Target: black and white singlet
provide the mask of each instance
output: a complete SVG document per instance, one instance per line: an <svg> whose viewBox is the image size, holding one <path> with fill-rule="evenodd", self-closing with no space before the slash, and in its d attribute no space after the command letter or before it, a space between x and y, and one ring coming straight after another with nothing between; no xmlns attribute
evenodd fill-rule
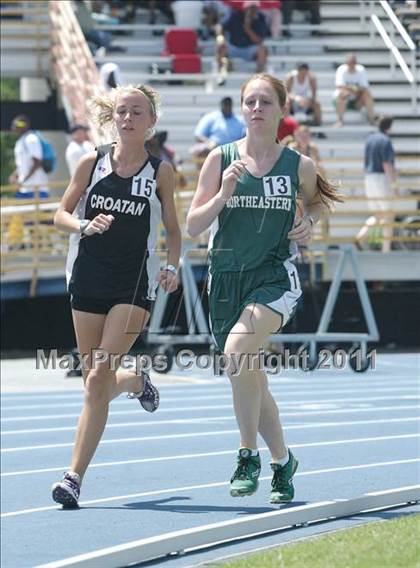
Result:
<svg viewBox="0 0 420 568"><path fill-rule="evenodd" d="M155 280L160 262L155 250L157 234L157 227L161 220L161 204L157 194L157 173L161 160L150 155L137 174L128 178L122 178L113 171L110 156L112 143L97 148L97 157L88 186L73 214L79 219L92 219L101 213L115 217L108 231L90 236L71 234L66 269L66 274L69 292L80 297L95 298L139 297L151 300L155 300L157 284Z"/></svg>

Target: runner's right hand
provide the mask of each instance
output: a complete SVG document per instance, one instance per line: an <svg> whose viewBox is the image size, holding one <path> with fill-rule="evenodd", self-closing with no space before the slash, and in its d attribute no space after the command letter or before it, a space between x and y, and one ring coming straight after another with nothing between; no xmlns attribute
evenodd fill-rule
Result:
<svg viewBox="0 0 420 568"><path fill-rule="evenodd" d="M234 160L224 171L222 177L222 183L220 192L222 198L226 200L230 198L234 192L238 181L242 174L246 173L246 162L242 160Z"/></svg>
<svg viewBox="0 0 420 568"><path fill-rule="evenodd" d="M102 234L109 229L111 225L115 218L111 215L99 214L91 221L87 227L84 232L85 235L90 236L94 234Z"/></svg>

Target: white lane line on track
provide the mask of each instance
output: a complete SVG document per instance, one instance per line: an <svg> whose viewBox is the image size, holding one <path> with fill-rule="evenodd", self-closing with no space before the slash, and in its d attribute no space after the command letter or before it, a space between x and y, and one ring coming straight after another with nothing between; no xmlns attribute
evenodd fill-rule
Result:
<svg viewBox="0 0 420 568"><path fill-rule="evenodd" d="M354 388L328 389L325 394L334 394L361 393L373 393L377 392L381 393L394 392L400 393L402 391L420 391L420 383L416 384L418 385L389 387L380 386L372 388L359 385L358 387ZM210 400L227 398L232 396L230 386L222 390L227 394L213 394L221 389L210 390L208 395L202 396L189 396L188 400L194 401L212 399ZM4 404L2 406L2 411L11 410L29 410L41 408L56 408L57 404L51 403L46 404L32 404L8 406ZM319 396L319 390L301 390L289 391L276 387L271 388L271 392L284 396L298 396L315 394ZM60 408L67 407L76 407L83 403L83 397L77 402L70 402L66 404L60 404ZM167 402L181 402L185 401L185 396L183 397L166 397ZM119 399L112 402L112 406L126 404L126 400Z"/></svg>
<svg viewBox="0 0 420 568"><path fill-rule="evenodd" d="M342 386L338 389L336 388L335 392L342 392L346 390L357 390L366 386L366 380L361 381L359 377L341 379L338 381L336 377L330 380L324 384L312 377L304 381L300 379L269 378L271 386L281 387L284 393L303 386L309 383L313 388L298 392L304 392L310 394L322 391L333 392L332 387L336 387L338 382ZM170 398L173 393L182 395L187 394L193 395L207 393L222 392L228 390L230 393L230 384L226 377L223 384L216 382L211 385L195 385L194 387L181 385L175 386L163 384L158 386ZM37 393L27 394L24 392L17 394L2 393L1 397L4 404L10 401L44 400L83 399L83 389L81 384L79 391L66 391L58 394L46 393ZM417 379L408 380L403 379L398 381L398 386L405 388L419 388L420 384ZM381 390L384 385L384 379L373 380L369 378L369 388ZM391 386L386 388L396 388Z"/></svg>
<svg viewBox="0 0 420 568"><path fill-rule="evenodd" d="M108 439L101 439L100 444L128 443L150 441L203 437L210 436L217 436L229 434L236 434L239 432L236 428L229 430L222 430L175 434L169 434L149 436ZM367 425L397 423L416 422L420 422L420 414L419 416L391 419L387 419L352 421L346 421L293 425L287 425L283 424L283 430L289 431L290 430L311 429L331 427L339 427L356 425ZM37 450L65 448L73 447L74 441L67 443L63 443L13 447L1 449L1 453L8 453Z"/></svg>
<svg viewBox="0 0 420 568"><path fill-rule="evenodd" d="M236 454L237 449L231 450L212 452L153 457L137 459L95 463L90 464L90 469L95 468L111 467L124 465L168 461L173 461L187 459L193 459L226 455L232 454ZM360 443L365 443L403 439L420 438L420 433L412 433L410 434L383 436L379 436L367 438L359 438L329 441L315 442L300 444L290 444L290 448L306 448L338 445ZM1 473L1 477L14 477L19 476L55 472L61 472L65 471L67 466L58 467ZM268 448L263 447L260 451L268 451Z"/></svg>
<svg viewBox="0 0 420 568"><path fill-rule="evenodd" d="M361 387L348 389L328 389L327 395L334 394L361 393L379 393L394 392L399 393L402 391L412 391L415 393L420 391L420 382L419 385L391 387L365 388ZM183 402L187 399L193 401L231 398L230 386L229 391L224 394L215 394L214 392L207 395L174 397L167 397L172 402ZM2 406L2 411L13 410L25 410L49 408L56 408L58 404L50 403L45 404L19 405L8 406L4 404ZM310 394L321 395L318 389L307 391L300 390L292 391L283 390L275 388L271 388L272 394L277 394L283 397L294 396L292 397ZM72 402L65 404L60 404L60 408L71 407L77 407L83 404L83 397L77 402ZM117 400L112 402L112 406L126 404L126 400Z"/></svg>
<svg viewBox="0 0 420 568"><path fill-rule="evenodd" d="M80 506L92 505L142 497L146 497L188 491L221 487L230 485L228 481L172 488L125 495L122 495L80 502ZM396 460L384 462L378 462L366 464L353 465L341 467L306 471L304 472L297 472L294 477L306 476L339 472L345 472L353 470L365 469L379 467L385 467L404 464L420 462L420 458L411 458L413 459ZM2 513L1 518L11 517L15 516L60 509L55 505L48 506ZM272 480L272 476L259 477L260 481Z"/></svg>
<svg viewBox="0 0 420 568"><path fill-rule="evenodd" d="M348 403L361 402L363 406L371 406L365 403L376 401L401 400L420 400L420 395L415 394L413 395L402 395L366 397L365 396L357 397L329 399L306 400L298 402L285 402L282 400L277 400L282 408L295 407L298 409L310 410L309 405L315 405L326 406L337 403ZM54 419L54 420L61 419L78 418L81 413L61 414L55 414L5 417L0 420L3 423L33 421L40 421ZM163 413L184 412L186 411L191 412L232 408L232 403L222 405L220 404L213 405L193 406L189 406L169 408L160 408L158 412ZM136 404L136 409L132 410L127 409L115 411L109 411L108 416L131 415L137 415L139 410ZM222 398L227 398L232 399L231 394ZM279 393L271 393L277 396ZM223 397L213 397L213 400L217 398Z"/></svg>
<svg viewBox="0 0 420 568"><path fill-rule="evenodd" d="M204 417L189 419L153 420L116 423L107 423L106 429L115 428L121 428L129 426L155 426L173 424L180 424L211 423L221 421L227 421L236 420L232 414L226 416ZM303 412L280 412L282 418L287 416L298 417L302 416L309 418L313 416L336 414L343 414L365 412L375 412L419 409L420 405L400 405L398 406L393 406L358 408L317 411L307 410ZM75 431L77 426L67 426L63 427L41 428L32 429L2 430L1 436L39 433L65 431Z"/></svg>

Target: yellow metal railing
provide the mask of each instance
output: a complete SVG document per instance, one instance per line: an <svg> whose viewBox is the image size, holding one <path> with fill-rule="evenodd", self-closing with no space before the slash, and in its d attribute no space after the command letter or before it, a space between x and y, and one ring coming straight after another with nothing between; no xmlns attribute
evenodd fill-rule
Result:
<svg viewBox="0 0 420 568"><path fill-rule="evenodd" d="M30 199L15 198L17 186L0 186L1 204L1 275L3 279L17 277L18 273L25 274L25 279L31 278L32 290L36 290L36 283L40 273L47 274L63 274L68 246L68 235L57 231L53 224L53 218L58 206L58 198L41 199L37 197ZM345 204L339 204L329 217L318 224L314 236L315 242L331 245L354 242L356 235L368 217L376 214L383 217L381 211L370 211L366 197L351 195L358 182L344 182L340 188L341 192L348 196ZM389 201L392 205L387 217L379 227L392 227L394 231L391 241L411 248L414 244L420 246L420 222L414 221L408 222L406 218L420 215L418 208L420 203L420 184L418 179L400 183L400 189L409 189L419 193L397 197L381 198L381 201ZM198 248L197 254L204 255L208 237L208 232L192 240L186 232L185 220L196 186L198 170L183 170L183 185L175 193L175 204L182 232L183 243ZM163 250L165 246L165 230L159 227L159 247ZM60 189L67 185L66 180L50 183ZM382 241L381 234L375 234L371 240L380 245ZM193 166L193 162L184 165Z"/></svg>

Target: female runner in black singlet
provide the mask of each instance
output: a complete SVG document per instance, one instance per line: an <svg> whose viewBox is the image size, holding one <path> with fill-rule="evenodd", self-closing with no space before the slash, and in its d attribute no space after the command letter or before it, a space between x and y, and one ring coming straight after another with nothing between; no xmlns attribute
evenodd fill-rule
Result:
<svg viewBox="0 0 420 568"><path fill-rule="evenodd" d="M101 147L83 157L63 197L55 218L55 227L70 234L70 245L66 271L78 348L88 363L83 371L85 387L84 405L78 424L70 469L64 475L63 480L53 485L53 499L67 507L77 507L81 482L100 440L106 424L110 400L125 392L138 399L146 411L153 412L159 405L159 393L146 373L123 369L123 358L147 323L158 283L169 293L178 287L177 271L181 242L174 202L174 173L171 165L149 155L145 149L145 141L150 136L158 116L158 95L149 86L115 88L109 93L95 98L93 104L99 126L112 126L117 132L117 141ZM159 271L159 259L155 252L157 224L161 221L165 224L169 263Z"/></svg>

